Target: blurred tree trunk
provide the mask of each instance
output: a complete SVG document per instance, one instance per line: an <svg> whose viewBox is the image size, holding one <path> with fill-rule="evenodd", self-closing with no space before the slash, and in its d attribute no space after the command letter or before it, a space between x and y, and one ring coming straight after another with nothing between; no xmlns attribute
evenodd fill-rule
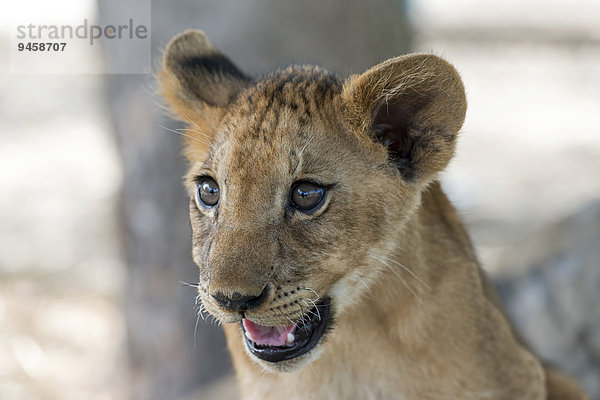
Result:
<svg viewBox="0 0 600 400"><path fill-rule="evenodd" d="M201 321L197 328L195 348L194 337L195 313L193 309L195 294L193 289L182 287L179 281L194 282L197 278L197 269L191 261L190 229L187 219L187 202L181 183L185 167L180 155L180 138L160 127L176 128L181 126L164 115L153 92L155 85L150 76L138 75L106 76L106 95L122 160L124 179L121 198L123 249L129 270L129 278L124 301L128 332L131 395L135 399L175 399L230 371L229 359L221 330ZM380 61L407 52L409 39L403 0L379 0L366 2L361 0L223 0L219 1L191 0L180 1L152 0L152 25L151 30L153 59L159 61L161 52L171 37L188 28L197 28L205 31L213 43L249 74L256 74L284 64L297 63L317 63L342 74L357 73ZM112 16L127 14L127 2L99 1L100 23L109 24ZM106 52L105 61L112 65L124 62L125 54Z"/></svg>

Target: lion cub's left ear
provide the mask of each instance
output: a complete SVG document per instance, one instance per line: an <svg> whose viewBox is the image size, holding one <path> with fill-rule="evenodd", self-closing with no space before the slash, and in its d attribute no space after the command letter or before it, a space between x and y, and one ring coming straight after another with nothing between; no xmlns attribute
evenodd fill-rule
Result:
<svg viewBox="0 0 600 400"><path fill-rule="evenodd" d="M389 155L407 181L419 182L428 181L446 166L454 153L457 134L463 123L466 111L466 99L463 84L457 72L452 65L437 56L426 54L413 54L388 60L372 68L361 75L351 77L346 81L341 98L345 107L345 116L351 128L364 132L368 132L372 139L386 146Z"/></svg>
<svg viewBox="0 0 600 400"><path fill-rule="evenodd" d="M203 32L198 30L187 30L173 39L168 45L164 53L161 72L159 78L161 93L170 107L175 117L191 124L189 136L195 136L194 131L200 130L203 136L202 141L210 141L226 109L240 91L250 84L250 78L241 71L225 56L214 47ZM195 147L203 147L186 140L188 157L193 156Z"/></svg>

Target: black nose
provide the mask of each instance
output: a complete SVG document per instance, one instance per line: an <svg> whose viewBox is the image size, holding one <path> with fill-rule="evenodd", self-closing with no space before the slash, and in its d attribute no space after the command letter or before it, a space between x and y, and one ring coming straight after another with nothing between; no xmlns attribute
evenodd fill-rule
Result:
<svg viewBox="0 0 600 400"><path fill-rule="evenodd" d="M219 292L212 294L212 296L220 306L231 311L244 312L257 307L265 300L268 294L268 290L266 286L259 296L245 296L238 292L234 292L231 296L227 296Z"/></svg>

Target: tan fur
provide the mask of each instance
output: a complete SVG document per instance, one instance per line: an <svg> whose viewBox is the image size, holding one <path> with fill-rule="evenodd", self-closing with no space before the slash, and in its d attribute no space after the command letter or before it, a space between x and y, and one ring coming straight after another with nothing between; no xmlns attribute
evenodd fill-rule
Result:
<svg viewBox="0 0 600 400"><path fill-rule="evenodd" d="M162 92L176 115L190 124L185 151L191 166L185 183L189 192L195 263L200 267L199 295L206 310L224 324L243 399L585 399L583 392L567 378L543 367L538 359L517 339L477 261L468 235L435 178L451 159L467 107L461 79L452 66L434 55L416 54L391 59L343 82L319 67L298 66L280 70L259 81L250 80L219 53L200 31L187 31L173 40L165 52L161 82ZM312 352L286 362L270 363L255 358L246 349L239 323L241 314L220 308L211 295L217 293L259 295L265 286L271 288L268 299L258 308L245 313L245 317L264 325L287 325L304 315L309 305L326 295L332 299L333 328ZM323 206L312 215L289 211L289 187L302 178L332 185ZM198 204L197 181L205 175L216 179L222 191L218 207L207 209Z"/></svg>

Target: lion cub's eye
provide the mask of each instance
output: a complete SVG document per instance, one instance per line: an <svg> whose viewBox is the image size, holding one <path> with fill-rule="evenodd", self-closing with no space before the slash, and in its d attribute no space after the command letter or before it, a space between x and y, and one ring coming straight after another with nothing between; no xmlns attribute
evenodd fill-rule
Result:
<svg viewBox="0 0 600 400"><path fill-rule="evenodd" d="M198 185L198 196L202 204L207 207L211 207L215 206L218 202L220 197L220 190L218 185L214 179L208 178L200 178Z"/></svg>
<svg viewBox="0 0 600 400"><path fill-rule="evenodd" d="M291 194L291 202L294 207L301 211L311 211L321 204L325 192L323 188L313 183L307 182L299 182L293 186Z"/></svg>

